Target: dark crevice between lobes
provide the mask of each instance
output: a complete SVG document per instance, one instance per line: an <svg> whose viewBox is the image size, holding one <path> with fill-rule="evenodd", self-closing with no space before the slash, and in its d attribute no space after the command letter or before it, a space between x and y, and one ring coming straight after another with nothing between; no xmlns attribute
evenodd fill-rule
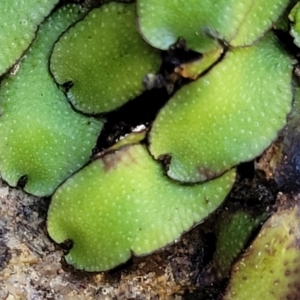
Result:
<svg viewBox="0 0 300 300"><path fill-rule="evenodd" d="M300 55L300 51L298 47L294 44L294 39L289 33L282 30L275 30L277 29L273 30L274 33L280 43L280 44L289 54L293 56L297 59L299 59Z"/></svg>
<svg viewBox="0 0 300 300"><path fill-rule="evenodd" d="M17 187L22 188L20 189L24 189L28 181L28 176L26 175L24 175L20 177L17 183Z"/></svg>
<svg viewBox="0 0 300 300"><path fill-rule="evenodd" d="M155 118L159 111L168 100L170 96L165 88L155 89L146 91L141 95L127 103L118 109L104 115L105 119L107 120L97 141L97 146L94 150L94 153L100 152L114 144L120 137L132 132L133 129L140 125L143 125L148 128Z"/></svg>
<svg viewBox="0 0 300 300"><path fill-rule="evenodd" d="M188 63L201 58L202 54L192 50L189 50L186 44L186 41L181 36L174 45L172 45L168 51L163 52L163 61L167 71L171 72L175 69L174 68L184 63Z"/></svg>
<svg viewBox="0 0 300 300"><path fill-rule="evenodd" d="M173 80L177 81L172 91L172 94L184 85L194 81L201 77L205 75L215 66L222 61L226 54L230 46L227 41L219 37L218 33L213 31L210 27L203 29L208 36L213 39L217 41L220 46L223 50L220 56L214 63L201 73L200 73L196 79L185 78L180 76L179 74L175 72L176 68L180 68L181 65L191 63L198 60L203 58L203 54L189 49L184 38L180 37L175 44L171 46L169 50L162 53L163 62L162 67L165 71L165 76L169 82Z"/></svg>
<svg viewBox="0 0 300 300"><path fill-rule="evenodd" d="M70 80L71 81L67 81L61 85L62 89L64 93L68 93L70 89L74 86L74 82Z"/></svg>
<svg viewBox="0 0 300 300"><path fill-rule="evenodd" d="M183 39L179 39L177 43L171 47L169 51L162 52L162 64L158 73L149 77L146 73L143 82L146 89L142 94L124 104L120 107L110 112L95 114L84 114L98 118L104 118L106 121L93 153L94 154L98 153L111 146L122 136L131 132L136 126L141 125L149 127L155 119L161 108L165 105L172 95L184 85L193 80L185 78L174 72L175 68L184 63L192 61L201 57L201 54L187 49ZM74 84L70 79L60 86L65 94L71 89ZM74 111L83 114L82 112L77 110L66 95L69 103ZM223 53L220 59L201 75L205 74L217 63L223 58L225 53Z"/></svg>
<svg viewBox="0 0 300 300"><path fill-rule="evenodd" d="M290 131L286 136L286 138L283 143L282 159L279 163L275 172L274 178L280 190L286 193L298 193L300 190L300 135L294 134Z"/></svg>
<svg viewBox="0 0 300 300"><path fill-rule="evenodd" d="M170 164L171 164L171 160L172 158L171 154L163 154L161 155L156 159L161 162L163 166L166 171L167 172L168 172Z"/></svg>

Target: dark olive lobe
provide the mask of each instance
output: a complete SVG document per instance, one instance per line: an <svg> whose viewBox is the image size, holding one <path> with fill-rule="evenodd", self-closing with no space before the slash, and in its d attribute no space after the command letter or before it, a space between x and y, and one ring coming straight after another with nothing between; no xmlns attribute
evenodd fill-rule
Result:
<svg viewBox="0 0 300 300"><path fill-rule="evenodd" d="M298 299L299 295L299 277L298 275L300 267L299 253L299 205L297 204L292 208L279 210L266 222L253 243L246 252L233 267L230 282L224 300L235 299L257 299L261 297L272 299Z"/></svg>

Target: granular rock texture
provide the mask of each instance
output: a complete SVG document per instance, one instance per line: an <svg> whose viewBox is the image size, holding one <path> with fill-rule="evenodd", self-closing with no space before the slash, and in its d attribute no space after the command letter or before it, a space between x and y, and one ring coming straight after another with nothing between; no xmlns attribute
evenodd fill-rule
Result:
<svg viewBox="0 0 300 300"><path fill-rule="evenodd" d="M136 258L126 265L109 272L90 273L77 271L67 266L62 258L64 250L56 246L47 235L45 224L46 214L49 200L45 199L39 199L28 195L19 190L10 188L4 183L0 181L0 299L13 300L21 300L30 299L34 300L49 299L79 300L100 299L152 299L181 300L184 290L188 287L193 290L193 276L198 272L196 263L190 260L191 257L198 257L198 250L202 247L194 243L188 242L189 236L184 236L181 242L167 247L158 253L144 257ZM195 242L198 233L197 228L189 233Z"/></svg>

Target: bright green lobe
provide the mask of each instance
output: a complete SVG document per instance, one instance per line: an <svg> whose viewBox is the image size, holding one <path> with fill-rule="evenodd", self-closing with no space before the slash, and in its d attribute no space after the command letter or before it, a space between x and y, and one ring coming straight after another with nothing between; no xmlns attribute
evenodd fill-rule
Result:
<svg viewBox="0 0 300 300"><path fill-rule="evenodd" d="M26 176L28 180L24 190L38 196L50 195L62 181L88 161L103 123L90 118L84 117L74 112L68 103L64 95L56 86L48 71L48 62L52 45L61 33L84 13L78 14L79 6L66 6L53 15L41 26L36 39L32 46L20 64L20 68L16 75L7 76L1 83L0 98L1 107L0 128L0 168L3 179L13 186L17 185L18 181L22 176Z"/></svg>
<svg viewBox="0 0 300 300"><path fill-rule="evenodd" d="M278 18L284 11L284 10L288 5L290 1L288 0L252 0L251 6L240 25L237 29L237 32L233 38L231 39L230 44L235 47L245 45L250 45L259 38L263 36L272 26Z"/></svg>
<svg viewBox="0 0 300 300"><path fill-rule="evenodd" d="M168 175L172 178L180 181L189 182L205 181L218 176L233 166L241 162L250 160L260 154L276 137L278 132L285 124L287 115L291 108L292 97L291 86L292 61L279 46L271 34L258 43L250 47L237 49L227 52L226 57L207 74L196 81L183 87L174 96L160 112L153 125L150 135L150 150L156 159L166 155L172 158L168 170Z"/></svg>
<svg viewBox="0 0 300 300"><path fill-rule="evenodd" d="M226 31L228 37L234 35L235 30L242 20L249 7L251 1L248 0L243 2L234 0L218 1L205 0L200 2L195 0L191 1L177 0L178 1L142 0L137 1L139 27L143 36L151 45L160 49L166 50L177 41L179 37L183 37L186 41L189 48L199 52L206 52L211 51L218 47L218 43L214 37L222 37ZM238 13L234 16L234 6L238 6ZM233 26L227 26L230 19L231 25L236 24Z"/></svg>
<svg viewBox="0 0 300 300"><path fill-rule="evenodd" d="M66 258L68 262L77 268L92 271L107 270L129 259L132 252L137 255L146 254L162 247L178 238L180 234L199 222L220 205L231 188L235 176L233 170L218 179L202 185L182 186L168 179L164 176L160 167L152 158L143 146L138 144L124 147L114 153L108 154L102 158L95 161L76 174L59 188L53 196L48 216L48 233L58 244L70 238L74 244Z"/></svg>
<svg viewBox="0 0 300 300"><path fill-rule="evenodd" d="M37 26L41 23L43 19L47 16L58 1L59 0L45 0L41 1L37 0L23 0L19 1L5 0L1 0L0 9L0 76L18 60L26 49L28 48L35 36L37 30Z"/></svg>
<svg viewBox="0 0 300 300"><path fill-rule="evenodd" d="M144 76L148 73L156 73L160 66L160 59L159 52L146 44L137 31L135 17L135 4L110 3L93 10L81 21L63 35L55 46L51 59L51 70L57 82L61 85L69 81L74 84L67 93L73 105L79 110L88 113L98 113L110 111L120 106L141 93L144 89L142 82Z"/></svg>
<svg viewBox="0 0 300 300"><path fill-rule="evenodd" d="M151 45L160 49L166 50L181 37L186 40L188 48L203 53L211 51L218 47L217 39L225 40L234 46L242 46L251 44L265 33L272 25L283 11L290 1L286 0L222 0L216 1L206 0L202 1L194 0L190 1L178 0L174 1L146 0L137 0L139 27L144 37Z"/></svg>

